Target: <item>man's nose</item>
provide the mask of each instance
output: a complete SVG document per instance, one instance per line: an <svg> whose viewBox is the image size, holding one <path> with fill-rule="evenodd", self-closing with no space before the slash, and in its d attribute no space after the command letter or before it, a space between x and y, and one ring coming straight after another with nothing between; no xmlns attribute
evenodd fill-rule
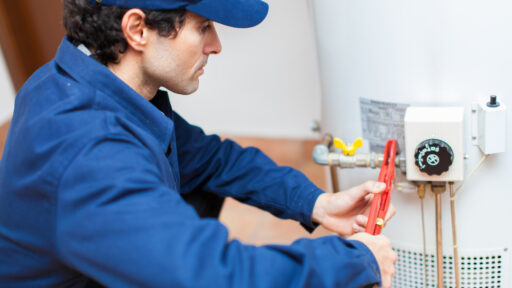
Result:
<svg viewBox="0 0 512 288"><path fill-rule="evenodd" d="M204 47L204 54L208 55L211 54L218 54L222 51L222 46L219 38L214 25L212 22L212 26L209 32L208 37Z"/></svg>

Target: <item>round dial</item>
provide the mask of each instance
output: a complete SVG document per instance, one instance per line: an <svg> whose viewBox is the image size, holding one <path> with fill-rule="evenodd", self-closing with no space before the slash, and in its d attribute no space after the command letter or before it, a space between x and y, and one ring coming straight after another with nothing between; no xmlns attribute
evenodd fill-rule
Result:
<svg viewBox="0 0 512 288"><path fill-rule="evenodd" d="M453 151L449 145L445 142L441 140L437 139L429 139L422 142L417 146L414 157L415 157L415 163L419 170L429 175L440 175L445 172L449 170L449 168L453 162L454 155Z"/></svg>

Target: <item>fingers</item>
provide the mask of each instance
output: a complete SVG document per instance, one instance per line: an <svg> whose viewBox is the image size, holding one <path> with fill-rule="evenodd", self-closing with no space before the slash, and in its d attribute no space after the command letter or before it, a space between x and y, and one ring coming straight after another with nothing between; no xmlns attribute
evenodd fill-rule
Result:
<svg viewBox="0 0 512 288"><path fill-rule="evenodd" d="M386 269L387 270L384 274L381 280L382 280L382 288L390 288L392 283L392 279L396 271L394 265L391 266ZM392 262L394 264L397 262L398 258L397 254L393 251L392 256L391 254Z"/></svg>
<svg viewBox="0 0 512 288"><path fill-rule="evenodd" d="M353 234L361 232L365 232L368 220L368 217L364 215L358 215L355 217L355 221L352 225Z"/></svg>
<svg viewBox="0 0 512 288"><path fill-rule="evenodd" d="M361 229L358 230L363 230L363 232L366 228L368 220L368 217L365 215L357 215L355 221L355 225L361 228Z"/></svg>
<svg viewBox="0 0 512 288"><path fill-rule="evenodd" d="M396 209L393 204L390 204L389 208L388 209L387 213L385 217L385 223L387 223L396 213Z"/></svg>
<svg viewBox="0 0 512 288"><path fill-rule="evenodd" d="M352 230L353 230L353 234L363 232L367 231L366 230L363 226L358 225L355 223L353 223Z"/></svg>
<svg viewBox="0 0 512 288"><path fill-rule="evenodd" d="M361 214L356 217L354 226L358 226L365 230L367 225L368 219L369 218L365 215L363 215ZM390 204L386 216L385 215L384 226L382 227L386 227L385 226L388 222L396 213L396 209L393 204Z"/></svg>
<svg viewBox="0 0 512 288"><path fill-rule="evenodd" d="M367 196L370 195L383 192L386 187L386 184L382 182L372 181L367 181L362 184L353 187L345 191L339 191L342 192L347 192L345 193L336 193L339 194L347 194L351 195L351 197L358 199L365 197L369 197Z"/></svg>
<svg viewBox="0 0 512 288"><path fill-rule="evenodd" d="M370 194L365 195L364 200L368 202L371 202L374 196L374 194L372 193L368 193Z"/></svg>
<svg viewBox="0 0 512 288"><path fill-rule="evenodd" d="M382 235L374 236L364 233L358 233L348 238L351 240L357 240L363 242L371 251L374 255L378 263L381 277L381 283L383 288L390 288L391 284L392 278L395 273L394 262L395 264L398 258L396 252L392 251L391 241L387 237Z"/></svg>
<svg viewBox="0 0 512 288"><path fill-rule="evenodd" d="M355 188L356 188L362 192L364 192L364 196L365 195L369 192L374 194L383 192L386 187L386 184L382 182L372 181L367 181L362 184L358 186L354 187Z"/></svg>
<svg viewBox="0 0 512 288"><path fill-rule="evenodd" d="M381 182L372 181L368 181L357 186L353 187L346 191L349 196L353 198L351 199L357 200L362 199L366 199L367 195L369 195L382 192L386 188L386 184Z"/></svg>
<svg viewBox="0 0 512 288"><path fill-rule="evenodd" d="M387 237L380 235L376 238L381 238L380 240L382 245L384 245L380 247L380 255L376 257L380 257L379 265L381 272L382 288L387 288L391 287L392 279L395 273L395 269L394 265L398 259L397 253L391 249L391 243Z"/></svg>
<svg viewBox="0 0 512 288"><path fill-rule="evenodd" d="M383 192L386 187L386 184L382 182L370 181L368 181L364 183L363 184L366 190L372 193L378 193Z"/></svg>
<svg viewBox="0 0 512 288"><path fill-rule="evenodd" d="M357 215L355 220L356 224L364 228L366 227L368 221L368 217L365 215Z"/></svg>

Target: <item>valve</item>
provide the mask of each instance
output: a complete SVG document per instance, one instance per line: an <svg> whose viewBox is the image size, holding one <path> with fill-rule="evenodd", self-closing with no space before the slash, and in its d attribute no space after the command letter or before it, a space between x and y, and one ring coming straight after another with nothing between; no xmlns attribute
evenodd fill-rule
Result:
<svg viewBox="0 0 512 288"><path fill-rule="evenodd" d="M357 149L362 147L363 143L362 138L357 138L353 143L349 145L345 144L342 140L338 138L334 138L333 142L335 147L341 149L344 153L344 155L350 156L355 154L356 150Z"/></svg>
<svg viewBox="0 0 512 288"><path fill-rule="evenodd" d="M419 170L431 176L434 175L440 175L445 172L449 170L449 168L453 162L454 158L454 153L450 146L445 142L441 140L437 139L428 139L419 144L416 149L415 155L415 163Z"/></svg>

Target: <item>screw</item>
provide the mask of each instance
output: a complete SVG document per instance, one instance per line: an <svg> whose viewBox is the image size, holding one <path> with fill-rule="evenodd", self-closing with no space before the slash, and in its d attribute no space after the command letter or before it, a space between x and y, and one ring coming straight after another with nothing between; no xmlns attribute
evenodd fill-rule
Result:
<svg viewBox="0 0 512 288"><path fill-rule="evenodd" d="M311 125L311 130L314 132L320 132L321 130L321 126L319 121L317 120L313 120L312 124Z"/></svg>

